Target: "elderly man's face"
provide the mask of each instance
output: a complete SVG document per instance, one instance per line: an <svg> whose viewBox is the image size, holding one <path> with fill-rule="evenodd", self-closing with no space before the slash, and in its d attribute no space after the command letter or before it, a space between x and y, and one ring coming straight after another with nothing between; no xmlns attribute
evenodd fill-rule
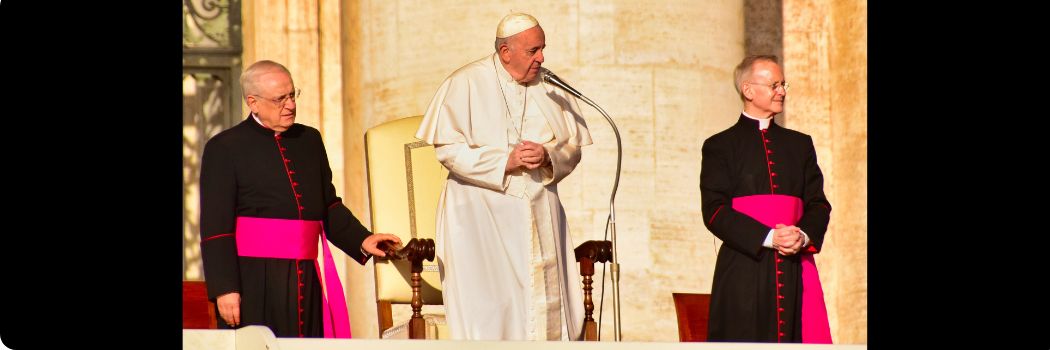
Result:
<svg viewBox="0 0 1050 350"><path fill-rule="evenodd" d="M507 45L500 48L500 57L508 72L514 79L520 83L527 83L532 81L537 77L541 65L544 61L543 49L545 48L545 34L540 26L536 26L510 37L507 41Z"/></svg>
<svg viewBox="0 0 1050 350"><path fill-rule="evenodd" d="M255 85L258 90L257 94L248 96L248 106L265 126L279 132L285 131L294 124L296 113L295 89L291 76L280 70L272 70L261 74L258 78Z"/></svg>
<svg viewBox="0 0 1050 350"><path fill-rule="evenodd" d="M752 72L748 80L743 83L742 90L746 98L745 110L750 115L760 118L770 117L783 111L786 97L785 78L779 65L770 61L758 61L753 64Z"/></svg>

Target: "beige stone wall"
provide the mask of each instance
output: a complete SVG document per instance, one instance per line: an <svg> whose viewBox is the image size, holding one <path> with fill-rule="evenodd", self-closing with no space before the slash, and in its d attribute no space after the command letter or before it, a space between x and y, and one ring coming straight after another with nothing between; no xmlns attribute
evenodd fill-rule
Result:
<svg viewBox="0 0 1050 350"><path fill-rule="evenodd" d="M463 2L408 0L262 0L244 3L245 66L261 58L286 63L304 94L299 104L299 122L321 129L336 176L336 187L346 203L365 224L369 224L363 143L363 131L382 122L423 113L439 83L457 67L491 53L496 22L510 10L529 12L540 20L547 34L546 65L607 110L616 121L624 143L623 171L616 202L620 253L623 337L630 341L678 341L671 292L709 293L716 249L720 243L704 227L700 217L699 190L700 145L703 139L733 124L741 108L731 82L732 68L744 54L744 1L676 1L644 2L617 0ZM829 239L818 263L825 281L835 340L848 343L866 343L866 83L866 4L838 4L788 1L784 3L785 69L792 86L788 126L814 135L834 212ZM581 166L559 186L574 242L602 239L616 156L614 134L598 112L584 104L583 111L596 143L584 150ZM347 285L355 337L378 337L371 264L363 267L351 262L339 265ZM612 338L611 290L605 297L603 339ZM406 317L400 309L394 319Z"/></svg>

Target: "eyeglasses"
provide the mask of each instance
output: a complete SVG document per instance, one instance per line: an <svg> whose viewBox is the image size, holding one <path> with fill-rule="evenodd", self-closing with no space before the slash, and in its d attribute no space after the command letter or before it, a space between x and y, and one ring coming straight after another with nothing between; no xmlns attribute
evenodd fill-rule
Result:
<svg viewBox="0 0 1050 350"><path fill-rule="evenodd" d="M770 88L771 90L775 91L779 88L783 88L786 93L790 86L786 81L784 82L778 82L768 85L756 83L747 82L746 84L757 85L765 86Z"/></svg>
<svg viewBox="0 0 1050 350"><path fill-rule="evenodd" d="M262 98L274 103L277 107L283 107L288 100L295 102L297 98L301 95L301 89L297 88L294 92L274 99L263 97L258 95L254 95L254 96Z"/></svg>

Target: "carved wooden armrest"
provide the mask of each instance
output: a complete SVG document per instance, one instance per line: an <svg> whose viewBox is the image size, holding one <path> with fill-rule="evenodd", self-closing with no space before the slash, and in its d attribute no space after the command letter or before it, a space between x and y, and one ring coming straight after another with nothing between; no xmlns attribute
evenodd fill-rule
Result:
<svg viewBox="0 0 1050 350"><path fill-rule="evenodd" d="M433 239L424 239L412 238L404 247L394 246L384 241L379 247L388 256L376 258L382 259L384 258L392 260L408 260L411 264L411 277L412 299L411 305L413 312L412 316L409 322L409 339L425 339L425 322L422 316L421 310L423 305L421 293L421 273L423 270L422 262L424 259L428 261L433 261L435 257L435 244Z"/></svg>
<svg viewBox="0 0 1050 350"><path fill-rule="evenodd" d="M585 311L584 334L584 339L588 341L597 341L597 326L595 321L592 316L593 314L594 306L592 298L594 267L595 262L605 263L611 261L612 257L612 246L610 241L598 241L592 240L580 244L575 250L576 261L580 263L580 273L583 278L584 302Z"/></svg>

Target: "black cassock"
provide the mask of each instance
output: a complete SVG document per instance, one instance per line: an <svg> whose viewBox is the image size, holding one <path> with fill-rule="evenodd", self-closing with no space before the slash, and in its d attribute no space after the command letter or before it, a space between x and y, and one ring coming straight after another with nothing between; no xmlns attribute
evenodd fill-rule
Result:
<svg viewBox="0 0 1050 350"><path fill-rule="evenodd" d="M733 198L765 194L789 195L802 199L803 212L797 226L810 237L813 249L819 251L829 222L831 207L823 192L823 177L818 164L811 136L770 123L769 129L760 130L758 121L741 115L735 125L707 139L702 146L702 164L700 181L703 219L707 229L724 242L718 252L712 286L708 336L710 341L801 342L801 271L799 254L778 257L777 251L761 246L771 228L732 208Z"/></svg>
<svg viewBox="0 0 1050 350"><path fill-rule="evenodd" d="M240 316L242 325L266 325L279 337L323 337L321 284L314 260L238 257L235 234L237 216L248 217L305 220L322 220L327 239L362 265L369 258L360 251L361 243L370 233L341 202L332 183L332 174L319 131L297 123L278 136L249 116L245 121L213 137L206 145L202 159L200 183L201 247L208 296L213 302L218 296L235 291L241 294ZM216 310L219 328L229 328L221 318Z"/></svg>

